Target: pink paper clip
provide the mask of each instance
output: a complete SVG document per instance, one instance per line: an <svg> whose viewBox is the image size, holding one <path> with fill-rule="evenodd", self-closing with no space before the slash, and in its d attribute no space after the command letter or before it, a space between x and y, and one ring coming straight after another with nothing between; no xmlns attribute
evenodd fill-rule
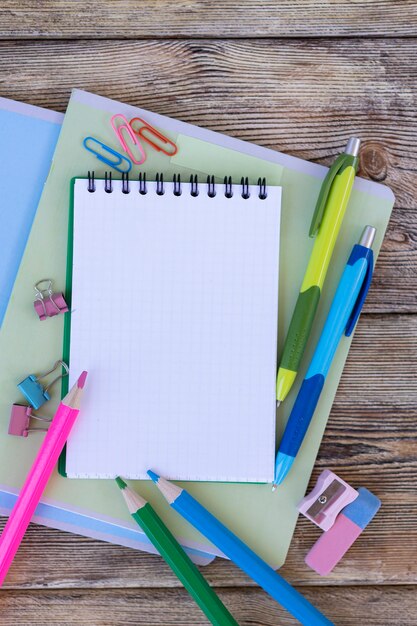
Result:
<svg viewBox="0 0 417 626"><path fill-rule="evenodd" d="M172 157L178 152L178 148L174 142L169 139L148 123L144 119L137 117L130 120L130 125L134 133L141 137L141 138L155 149L155 150L160 151L167 155ZM145 131L154 136L161 141L162 145L157 144L144 135ZM137 129L134 128L134 122L139 122L143 125ZM163 148L164 145L171 146L174 150L169 151Z"/></svg>
<svg viewBox="0 0 417 626"><path fill-rule="evenodd" d="M319 477L316 485L312 491L301 502L298 507L299 512L303 514L308 519L325 531L329 530L333 526L340 511L358 497L358 492L347 483L331 471L327 469L322 472Z"/></svg>
<svg viewBox="0 0 417 626"><path fill-rule="evenodd" d="M43 279L35 285L35 294L34 308L40 319L42 321L48 317L52 317L59 314L67 312L69 309L62 293L53 293L52 286L52 280L48 279Z"/></svg>
<svg viewBox="0 0 417 626"><path fill-rule="evenodd" d="M111 117L111 124L115 133L118 138L121 145L123 149L128 155L134 164L141 165L146 159L146 155L138 139L132 129L126 117L122 114L116 114ZM123 130L127 133L131 140L133 144L137 146L142 158L138 161L133 154L131 149L128 145L123 135ZM116 123L117 117L123 122L120 124Z"/></svg>
<svg viewBox="0 0 417 626"><path fill-rule="evenodd" d="M17 404L13 404L10 417L8 432L9 435L27 437L30 432L46 432L47 428L30 428L30 420L35 419L49 424L52 420L49 418L43 417L32 413L33 408L29 406Z"/></svg>

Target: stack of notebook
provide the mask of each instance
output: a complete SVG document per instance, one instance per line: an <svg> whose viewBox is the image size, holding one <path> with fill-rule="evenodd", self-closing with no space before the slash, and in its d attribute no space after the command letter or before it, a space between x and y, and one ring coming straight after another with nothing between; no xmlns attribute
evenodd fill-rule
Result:
<svg viewBox="0 0 417 626"><path fill-rule="evenodd" d="M37 513L36 522L149 551L154 551L142 532L133 525L119 497L113 495L115 474L143 481L150 465L169 478L188 481L186 487L275 568L284 562L297 517L296 504L303 498L348 351L349 339L340 346L309 433L289 477L275 495L271 495L276 437L280 437L292 403L290 398L275 415L275 382L277 359L311 249L308 228L326 168L76 89L72 94L63 123L59 114L2 100L0 104L1 145L9 157L0 184L16 211L3 211L0 232L8 232L7 270L1 275L0 328L0 511L7 515L39 444L39 434L17 439L6 435L11 403L17 401L16 383L30 373L42 371L61 357L68 361L74 377L84 368L91 372L84 410ZM365 219L378 229L374 250L378 253L394 201L388 188L357 178L320 304L316 329L320 329L353 240L358 239ZM110 169L82 145L85 137L93 137L120 152L110 118L116 114L143 119L164 134L177 149L166 154L145 143L146 163L133 166L126 181L113 171L113 180L103 180ZM204 564L219 554L214 547L162 504L144 480L139 491L155 505L195 561ZM30 306L35 282L48 277L71 299L71 313L40 323ZM17 133L35 138L28 165L22 158ZM309 345L316 344L318 330Z"/></svg>

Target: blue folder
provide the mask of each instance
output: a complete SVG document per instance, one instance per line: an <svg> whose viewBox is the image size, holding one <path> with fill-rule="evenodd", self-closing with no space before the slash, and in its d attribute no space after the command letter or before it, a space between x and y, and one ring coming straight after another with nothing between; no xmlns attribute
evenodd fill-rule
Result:
<svg viewBox="0 0 417 626"><path fill-rule="evenodd" d="M1 327L16 277L31 228L43 187L47 177L63 119L62 114L6 99L0 97L0 249L1 253L0 274L0 327Z"/></svg>

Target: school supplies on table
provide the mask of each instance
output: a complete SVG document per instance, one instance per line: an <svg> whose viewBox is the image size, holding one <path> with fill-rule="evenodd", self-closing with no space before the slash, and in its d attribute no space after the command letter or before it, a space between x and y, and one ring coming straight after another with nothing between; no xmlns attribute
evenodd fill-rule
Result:
<svg viewBox="0 0 417 626"><path fill-rule="evenodd" d="M0 181L0 194L2 205L0 213L0 248L1 252L0 275L0 326L1 328L16 276L30 231L44 183L47 177L53 153L60 130L63 117L61 113L50 111L4 98L0 98L0 158L1 162ZM22 149L28 142L30 137L30 149Z"/></svg>
<svg viewBox="0 0 417 626"><path fill-rule="evenodd" d="M330 470L324 470L320 475L314 488L302 501L298 506L299 512L320 528L325 531L332 527L340 511L353 501L359 496L358 492L342 479Z"/></svg>
<svg viewBox="0 0 417 626"><path fill-rule="evenodd" d="M98 179L110 168L99 163L95 156L83 148L82 141L87 136L97 137L107 145L122 152L109 122L112 115L122 111L128 121L137 116L144 119L178 146L177 155L170 157L152 149L147 152L146 170L150 172L164 171L166 180L171 181L175 173L188 182L191 173L200 177L214 174L217 184L223 183L225 172L238 181L243 174L256 186L259 177L266 177L269 184L283 187L282 204L279 297L280 306L278 340L282 344L312 247L311 239L300 247L300 235L311 220L321 183L327 171L325 167L140 109L74 89L69 103L51 171L45 186L0 337L0 411L4 416L4 428L0 430L0 484L8 484L10 493L14 494L24 478L24 466L15 464L16 454L21 455L18 444L25 445L25 460L36 453L37 438L29 437L24 440L6 435L11 403L15 400L15 383L24 371L41 371L45 359L53 360L62 348L64 315L58 316L49 324L42 325L27 307L28 294L39 277L49 275L52 261L56 283L60 285L65 282L70 179L95 168ZM340 344L322 393L310 431L287 479L272 498L270 485L188 482L187 489L224 520L262 557L275 566L281 565L284 561L297 519L296 504L304 495L350 344L350 338ZM122 504L114 500L112 481L69 481L55 474L48 485L44 500L55 502L72 510L95 511L94 522L90 516L81 532L126 544L152 546L139 528L135 527ZM378 228L373 252L379 251L393 204L393 193L382 185L356 177L349 204L326 278L326 286L319 304L316 322L305 357L306 363L312 355L311 347L317 340L353 238L359 237L365 220ZM184 546L193 550L193 559L221 553L167 507L160 513ZM279 439L299 384L297 380L289 398L278 410L277 435ZM141 493L154 504L151 486L145 481L140 486ZM140 168L132 166L130 181L137 180ZM8 506L12 495L5 494L4 507ZM300 383L305 371L303 363L300 369ZM104 523L110 517L114 525Z"/></svg>
<svg viewBox="0 0 417 626"><path fill-rule="evenodd" d="M67 438L79 413L83 390L88 372L83 371L74 386L61 402L57 410L31 469L23 486L16 503L0 537L0 587L3 582L38 503L53 470Z"/></svg>
<svg viewBox="0 0 417 626"><path fill-rule="evenodd" d="M146 182L146 194L140 195L138 180L108 180L88 179L75 179L73 193L72 251L70 242L67 292L71 294L71 316L67 319L68 355L71 370L76 372L81 362L95 374L81 420L70 435L66 449L66 475L73 478L106 478L118 475L145 480L147 467L153 458L170 478L190 480L244 482L267 482L273 479L275 424L275 386L277 331L280 212L280 187L233 184L227 197L225 185L193 178L193 185L180 181L179 194L161 174ZM103 307L102 294L107 291L111 284L111 296ZM124 419L114 419L116 410Z"/></svg>
<svg viewBox="0 0 417 626"><path fill-rule="evenodd" d="M323 182L317 202L310 228L310 237L315 237L315 242L302 284L285 341L277 376L277 385L276 392L278 404L285 399L294 382L308 341L320 298L329 265L353 186L355 176L359 162L359 150L360 140L351 137L344 152L336 160L328 172Z"/></svg>
<svg viewBox="0 0 417 626"><path fill-rule="evenodd" d="M358 487L358 497L351 503L346 506L337 517L334 524L328 531L323 533L306 556L305 561L308 566L322 576L328 575L340 561L359 536L372 520L378 511L381 505L381 501L372 493L363 487Z"/></svg>
<svg viewBox="0 0 417 626"><path fill-rule="evenodd" d="M60 360L55 362L51 369L46 372L39 375L34 374L30 374L17 385L18 389L24 396L30 405L35 409L39 409L43 404L51 399L50 390L56 382L69 374L69 368L65 362ZM55 378L44 387L40 381L56 371L59 368L63 369L63 373L59 373Z"/></svg>
<svg viewBox="0 0 417 626"><path fill-rule="evenodd" d="M62 293L53 293L52 285L53 281L49 279L44 279L37 282L35 286L35 295L34 308L38 316L41 321L54 316L68 312L68 306Z"/></svg>
<svg viewBox="0 0 417 626"><path fill-rule="evenodd" d="M255 553L239 538L185 490L161 477L149 469L148 474L172 508L182 515L185 519L214 544L229 558L301 623L307 626L331 626L332 623L307 600Z"/></svg>
<svg viewBox="0 0 417 626"><path fill-rule="evenodd" d="M354 245L341 278L312 360L296 399L285 429L276 458L274 488L282 483L290 470L302 444L312 419L327 376L339 343L344 333L348 338L353 331L362 309L371 283L374 263L372 247L377 229L367 225L363 231L359 243Z"/></svg>
<svg viewBox="0 0 417 626"><path fill-rule="evenodd" d="M116 481L121 490L130 514L139 526L143 529L158 551L179 579L212 624L216 626L239 626L232 616L203 576L189 558L175 538L150 504L127 486L121 478L117 476Z"/></svg>

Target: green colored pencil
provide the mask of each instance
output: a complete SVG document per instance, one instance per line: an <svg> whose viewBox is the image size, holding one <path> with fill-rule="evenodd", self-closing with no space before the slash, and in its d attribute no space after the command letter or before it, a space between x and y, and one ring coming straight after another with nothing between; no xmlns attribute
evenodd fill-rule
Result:
<svg viewBox="0 0 417 626"><path fill-rule="evenodd" d="M122 492L129 511L133 518L142 529L150 540L193 598L212 624L216 626L240 626L229 612L211 587L149 503L129 488L121 478L117 476L116 481Z"/></svg>

